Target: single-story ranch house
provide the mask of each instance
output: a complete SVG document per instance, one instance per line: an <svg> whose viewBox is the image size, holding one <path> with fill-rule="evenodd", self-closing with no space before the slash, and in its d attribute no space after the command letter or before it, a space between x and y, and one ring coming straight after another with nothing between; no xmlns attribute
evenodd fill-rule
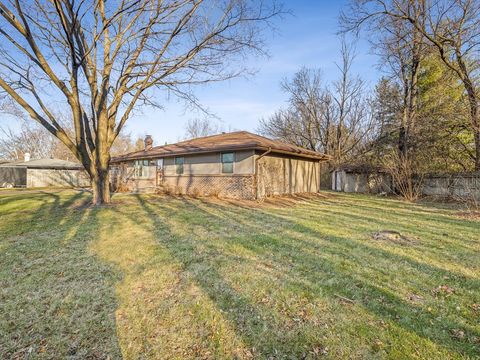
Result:
<svg viewBox="0 0 480 360"><path fill-rule="evenodd" d="M173 193L200 195L214 195L233 198L254 199L262 198L269 195L318 192L320 188L320 179L321 163L330 159L327 155L270 139L244 131L240 131L193 139L169 145L153 147L151 135L145 138L145 149L114 158L112 164L111 180L114 187L130 191L140 191L150 189L162 189Z"/></svg>

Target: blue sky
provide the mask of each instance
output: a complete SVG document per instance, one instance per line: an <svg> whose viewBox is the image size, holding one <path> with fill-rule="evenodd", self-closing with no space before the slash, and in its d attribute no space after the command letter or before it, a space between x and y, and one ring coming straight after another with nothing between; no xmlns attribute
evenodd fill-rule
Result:
<svg viewBox="0 0 480 360"><path fill-rule="evenodd" d="M285 105L288 96L280 90L280 81L285 77L289 78L303 66L322 69L326 81L333 80L338 74L334 63L339 60L340 38L335 34L338 30L338 15L345 1L309 0L284 2L286 8L292 11L294 15L287 15L276 22L277 31L267 37L267 44L270 57L251 60L258 73L248 79L238 78L226 82L198 87L195 92L201 103L218 116L220 125L226 130L245 130L254 131L258 126L260 118L267 118L277 109ZM142 115L138 114L130 120L126 130L135 135L152 134L156 145L174 142L183 136L185 123L190 119L203 116L189 110L186 113L182 104L173 100L164 104L165 110L146 109ZM357 55L353 70L360 74L367 82L374 84L378 76L378 71L375 67L377 60L371 53L369 45L366 41L358 41L357 46Z"/></svg>
<svg viewBox="0 0 480 360"><path fill-rule="evenodd" d="M247 78L237 78L226 82L211 84L196 88L195 93L202 105L206 107L219 118L218 122L226 130L255 130L261 118L267 118L276 110L286 105L287 95L280 90L280 81L284 78L290 78L300 67L321 68L326 81L334 80L338 73L334 63L339 60L340 38L335 34L338 30L338 15L346 1L310 0L284 0L285 7L293 13L275 21L277 31L273 34L267 34L266 43L270 57L250 59L250 63L257 72L254 76ZM173 98L164 102L164 110L147 108L131 117L125 130L135 136L152 135L156 145L178 141L184 135L186 122L190 119L201 118L203 115L190 109L186 111L183 104ZM379 75L375 66L377 59L371 54L368 42L360 41L357 45L357 55L353 70L369 83L374 84Z"/></svg>

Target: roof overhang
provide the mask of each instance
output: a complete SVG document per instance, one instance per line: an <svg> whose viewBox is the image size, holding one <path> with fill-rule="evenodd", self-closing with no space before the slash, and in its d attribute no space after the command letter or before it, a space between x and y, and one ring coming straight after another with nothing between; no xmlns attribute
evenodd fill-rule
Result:
<svg viewBox="0 0 480 360"><path fill-rule="evenodd" d="M252 146L225 146L209 149L190 150L166 152L161 154L155 153L149 154L148 152L132 154L114 158L110 161L113 163L120 163L134 160L147 159L155 159L179 156L192 155L230 151L240 151L244 150L261 151L266 151L271 150L271 153L275 153L320 161L327 161L331 160L331 156L323 154L307 154L298 152L281 150L266 147Z"/></svg>

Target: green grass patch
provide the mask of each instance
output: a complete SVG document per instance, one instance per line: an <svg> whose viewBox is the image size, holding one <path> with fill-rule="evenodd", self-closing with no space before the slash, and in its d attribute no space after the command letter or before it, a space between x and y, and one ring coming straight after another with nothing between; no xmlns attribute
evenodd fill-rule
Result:
<svg viewBox="0 0 480 360"><path fill-rule="evenodd" d="M141 195L115 195L111 206L89 208L90 193L70 191L8 191L0 195L0 358L128 358L229 359L370 358L479 358L480 351L480 222L457 217L456 207L437 204L411 204L396 200L358 195L334 194L297 200L281 199L263 204ZM383 230L398 231L412 241L398 242L372 238L373 233Z"/></svg>

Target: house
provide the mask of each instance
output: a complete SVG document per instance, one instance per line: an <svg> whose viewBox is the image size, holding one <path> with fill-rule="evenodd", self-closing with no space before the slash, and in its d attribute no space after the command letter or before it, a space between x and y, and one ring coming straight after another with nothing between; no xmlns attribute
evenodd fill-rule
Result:
<svg viewBox="0 0 480 360"><path fill-rule="evenodd" d="M29 188L42 187L86 187L90 186L90 181L81 164L59 159L40 159L30 160L29 156L27 153L24 161L17 161L0 164L0 187L25 187Z"/></svg>
<svg viewBox="0 0 480 360"><path fill-rule="evenodd" d="M131 153L112 159L113 167L111 177L113 186L125 188L130 191L141 191L147 189L162 189L166 191L184 194L211 195L234 198L255 199L271 195L316 192L320 191L320 180L321 162L327 161L329 157L320 153L243 131L239 131L194 139L168 145L153 147L151 135L146 137L144 150Z"/></svg>
<svg viewBox="0 0 480 360"><path fill-rule="evenodd" d="M368 193L391 193L393 188L391 176L387 172L382 169L363 165L344 165L338 167L331 171L332 181L332 190L343 192Z"/></svg>

